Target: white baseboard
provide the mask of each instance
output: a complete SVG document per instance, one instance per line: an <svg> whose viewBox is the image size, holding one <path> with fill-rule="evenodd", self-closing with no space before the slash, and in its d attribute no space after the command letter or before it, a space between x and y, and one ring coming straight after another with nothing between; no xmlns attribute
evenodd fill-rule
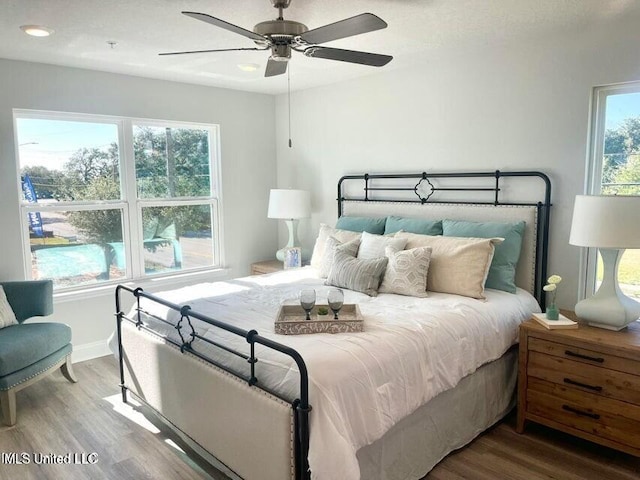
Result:
<svg viewBox="0 0 640 480"><path fill-rule="evenodd" d="M73 346L72 363L80 362L104 356L112 354L108 346L106 340L102 340L95 342Z"/></svg>

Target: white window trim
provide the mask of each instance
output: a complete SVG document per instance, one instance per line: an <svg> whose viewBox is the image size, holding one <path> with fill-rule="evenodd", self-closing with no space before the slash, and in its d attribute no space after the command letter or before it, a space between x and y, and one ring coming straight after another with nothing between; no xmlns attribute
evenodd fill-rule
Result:
<svg viewBox="0 0 640 480"><path fill-rule="evenodd" d="M120 155L120 183L122 199L90 202L66 202L62 205L29 204L20 200L21 231L23 247L24 272L26 280L32 278L30 237L28 224L25 220L28 211L38 211L98 210L108 208L120 209L123 213L123 243L130 246L139 245L142 238L142 208L153 206L182 205L210 205L212 213L213 248L214 265L205 267L146 275L144 267L144 255L136 248L127 248L127 274L125 278L104 281L94 284L58 288L55 293L57 298L75 298L88 296L122 283L126 284L156 282L163 283L190 277L212 274L217 277L226 275L223 239L221 172L220 130L218 125L190 122L65 112L13 109L13 119L16 169L20 172L19 144L18 140L17 119L23 118L113 124L117 126ZM181 197L173 199L137 199L137 192L133 140L133 124L152 127L201 129L209 132L210 179L210 195L206 197ZM19 192L23 192L18 174L16 180Z"/></svg>
<svg viewBox="0 0 640 480"><path fill-rule="evenodd" d="M606 109L607 98L612 95L640 92L640 82L630 82L626 83L594 87L591 102L590 111L589 142L584 189L584 194L591 195L597 195L601 193L602 164L604 148ZM597 248L582 248L580 255L578 301L591 296L596 290Z"/></svg>

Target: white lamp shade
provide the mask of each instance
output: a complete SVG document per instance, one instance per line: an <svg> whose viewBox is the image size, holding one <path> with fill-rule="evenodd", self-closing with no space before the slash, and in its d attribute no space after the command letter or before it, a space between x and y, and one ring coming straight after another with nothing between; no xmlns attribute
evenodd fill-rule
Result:
<svg viewBox="0 0 640 480"><path fill-rule="evenodd" d="M569 243L576 246L618 249L640 248L640 196L597 196L577 195L575 201Z"/></svg>
<svg viewBox="0 0 640 480"><path fill-rule="evenodd" d="M268 210L268 218L281 219L296 219L309 217L311 212L310 203L310 192L302 190L284 189L271 189Z"/></svg>

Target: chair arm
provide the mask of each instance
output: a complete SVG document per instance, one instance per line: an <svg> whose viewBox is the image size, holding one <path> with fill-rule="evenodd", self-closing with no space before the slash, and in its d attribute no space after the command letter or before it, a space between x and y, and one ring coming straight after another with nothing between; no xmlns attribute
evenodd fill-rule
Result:
<svg viewBox="0 0 640 480"><path fill-rule="evenodd" d="M51 280L35 280L31 281L22 281L0 282L0 284L3 288L8 301L12 308L16 316L17 320L21 323L25 320L34 316L45 316L53 313L53 284Z"/></svg>

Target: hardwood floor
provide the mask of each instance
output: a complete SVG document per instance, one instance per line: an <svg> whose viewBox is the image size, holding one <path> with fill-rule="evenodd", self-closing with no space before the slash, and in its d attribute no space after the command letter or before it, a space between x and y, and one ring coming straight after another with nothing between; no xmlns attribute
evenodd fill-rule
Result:
<svg viewBox="0 0 640 480"><path fill-rule="evenodd" d="M228 480L225 475L202 460L178 437L151 415L142 415L145 409L122 405L118 389L117 364L111 356L73 365L79 382L73 385L57 373L18 393L18 424L13 427L0 427L0 451L5 454L0 461L0 480L61 479L186 479ZM624 454L533 424L528 425L525 435L515 433L515 417L511 415L466 447L448 456L422 480L491 480L502 479L525 480L553 479L562 480L637 480L640 476L640 459ZM9 465L6 454L11 452L50 455L77 454L78 465L35 464L36 457L31 456L31 464ZM97 453L97 463L90 465L88 454Z"/></svg>

